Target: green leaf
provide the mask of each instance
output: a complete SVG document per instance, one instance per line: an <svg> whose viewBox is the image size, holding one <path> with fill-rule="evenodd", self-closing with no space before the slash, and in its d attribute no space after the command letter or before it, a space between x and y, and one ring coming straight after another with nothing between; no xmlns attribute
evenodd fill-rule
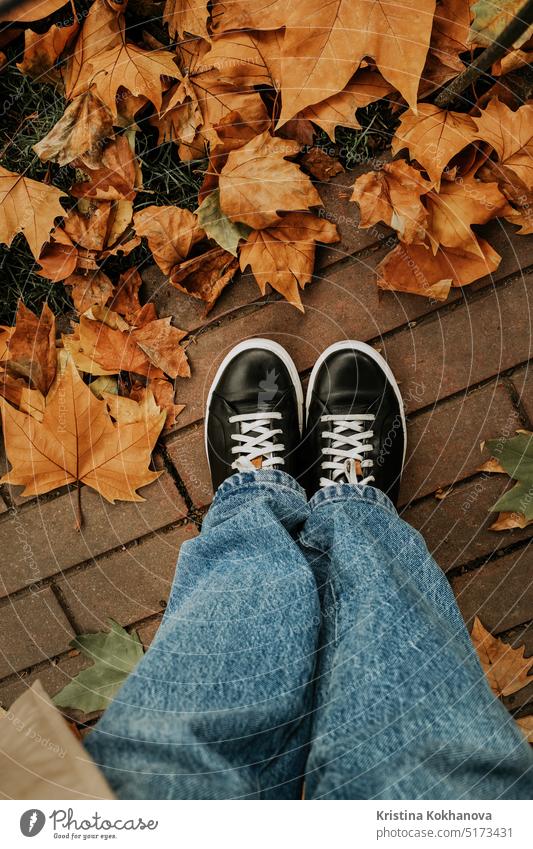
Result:
<svg viewBox="0 0 533 849"><path fill-rule="evenodd" d="M492 456L497 459L510 477L519 480L528 479L533 486L533 434L525 434L521 433L509 439L497 439L488 441L486 445Z"/></svg>
<svg viewBox="0 0 533 849"><path fill-rule="evenodd" d="M505 511L522 513L528 521L533 519L533 434L520 433L509 439L495 439L487 442L487 448L493 457L497 459L507 474L518 482L511 490L503 494L490 511Z"/></svg>
<svg viewBox="0 0 533 849"><path fill-rule="evenodd" d="M222 210L220 204L220 194L218 189L207 196L196 211L200 226L206 231L207 235L215 241L224 249L233 255L237 257L237 249L240 239L246 239L253 229L242 223L233 223Z"/></svg>
<svg viewBox="0 0 533 849"><path fill-rule="evenodd" d="M72 708L88 713L107 708L125 679L135 667L143 655L143 647L136 633L130 634L113 620L110 619L111 631L78 636L71 643L72 647L79 650L86 656L94 660L94 665L82 671L58 693L54 696L53 701L58 707Z"/></svg>

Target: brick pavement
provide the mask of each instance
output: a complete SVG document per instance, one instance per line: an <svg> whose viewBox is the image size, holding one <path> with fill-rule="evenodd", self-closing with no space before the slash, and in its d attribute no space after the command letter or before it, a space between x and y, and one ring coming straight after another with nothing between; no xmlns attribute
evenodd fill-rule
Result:
<svg viewBox="0 0 533 849"><path fill-rule="evenodd" d="M512 229L494 221L484 232L503 256L498 272L463 290L455 290L445 304L393 293L379 293L374 282L375 267L388 250L386 228L364 231L357 228L357 206L347 203L354 174L342 174L321 189L329 218L338 222L342 241L319 254L315 280L305 293L305 317L272 294L263 299L249 274L227 288L208 320L202 317L201 305L169 287L155 267L144 273L146 294L154 298L162 315L174 314L177 324L190 332L188 351L194 376L188 381L178 381L177 399L188 406L161 445L156 462L165 474L143 492L145 503L109 505L90 489L83 492L85 526L81 532L74 531L74 493L65 490L28 500L14 486L0 489L0 704L5 708L37 677L52 695L87 663L68 648L73 635L104 628L109 616L136 632L147 647L161 621L180 544L193 535L213 495L203 448L202 420L205 397L218 362L232 345L249 336L264 335L285 343L305 379L317 354L329 343L350 336L368 341L385 353L400 380L409 413L409 450L401 496L403 516L419 529L450 580L467 622L479 611L487 626L510 642L526 641L527 651L533 655L532 528L497 534L487 529L492 519L488 510L507 486L506 478L478 473L481 441L525 427L533 428L533 385L530 295L533 279L533 238L513 236ZM508 698L509 707L532 712L533 682L523 693ZM448 493L443 500L434 497L439 489ZM0 470L7 466L0 447Z"/></svg>

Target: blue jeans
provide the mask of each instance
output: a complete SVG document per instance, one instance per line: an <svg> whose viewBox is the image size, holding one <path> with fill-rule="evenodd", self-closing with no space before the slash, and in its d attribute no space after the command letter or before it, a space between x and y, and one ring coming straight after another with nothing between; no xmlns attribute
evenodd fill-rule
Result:
<svg viewBox="0 0 533 849"><path fill-rule="evenodd" d="M119 797L144 799L301 798L304 781L306 799L461 799L531 798L533 790L533 755L511 717L490 692L449 585L418 532L401 520L387 497L377 489L343 484L320 490L309 503L297 482L279 470L239 473L220 486L199 536L183 545L167 610L154 642L85 743Z"/></svg>

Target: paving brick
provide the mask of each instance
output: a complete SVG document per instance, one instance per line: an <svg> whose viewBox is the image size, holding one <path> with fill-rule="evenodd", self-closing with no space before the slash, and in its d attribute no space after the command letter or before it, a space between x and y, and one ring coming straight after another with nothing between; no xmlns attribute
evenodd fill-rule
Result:
<svg viewBox="0 0 533 849"><path fill-rule="evenodd" d="M162 617L160 616L147 623L143 624L138 627L134 625L133 628L137 633L146 651L153 640L161 624Z"/></svg>
<svg viewBox="0 0 533 849"><path fill-rule="evenodd" d="M95 565L65 577L57 583L64 600L80 632L102 630L107 628L109 616L124 626L149 617L159 612L165 607L174 574L178 552L182 543L196 535L195 525L187 524L178 527L167 533L159 533L124 551L116 552L98 561Z"/></svg>
<svg viewBox="0 0 533 849"><path fill-rule="evenodd" d="M533 536L533 526L510 532L496 532L487 530L497 514L487 512L510 485L507 476L482 474L452 488L447 497L441 501L431 496L403 510L402 517L422 533L430 551L441 567L446 571L477 559L490 557L503 548Z"/></svg>
<svg viewBox="0 0 533 849"><path fill-rule="evenodd" d="M505 386L498 382L493 382L469 394L446 401L414 418L408 425L408 452L400 496L401 505L459 481L474 474L483 458L478 447L481 441L515 431L517 424L517 415Z"/></svg>
<svg viewBox="0 0 533 849"><path fill-rule="evenodd" d="M533 427L533 363L530 363L522 368L517 370L512 376L512 381L519 396L521 404L529 420L529 425Z"/></svg>
<svg viewBox="0 0 533 849"><path fill-rule="evenodd" d="M533 336L529 303L533 274L495 289L491 287L472 303L464 302L454 310L441 316L438 312L421 326L409 327L387 339L383 345L384 353L400 383L408 411L417 409L500 373L528 359L531 354Z"/></svg>
<svg viewBox="0 0 533 849"><path fill-rule="evenodd" d="M508 554L490 561L477 569L455 578L451 583L465 621L470 624L475 616L478 616L486 628L493 634L499 634L531 620L533 608L533 545L530 543Z"/></svg>
<svg viewBox="0 0 533 849"><path fill-rule="evenodd" d="M75 530L75 518L77 506L77 495L74 490L51 500L39 500L23 509L13 509L0 525L0 550L10 551L0 567L0 596L4 596L19 589L74 565L87 560L182 518L186 515L186 507L169 474L165 474L143 491L145 502L124 502L112 505L94 491L86 487L82 490L82 504L84 523L81 531Z"/></svg>
<svg viewBox="0 0 533 849"><path fill-rule="evenodd" d="M64 613L51 590L48 588L3 605L0 611L0 679L68 650L69 642L75 636Z"/></svg>
<svg viewBox="0 0 533 849"><path fill-rule="evenodd" d="M170 437L166 444L167 451L173 464L184 483L191 499L196 507L201 508L210 504L213 494L210 472L205 452L204 441L204 429L202 424L196 424Z"/></svg>
<svg viewBox="0 0 533 849"><path fill-rule="evenodd" d="M11 680L0 684L0 703L4 709L9 708L13 702L38 680L42 683L45 690L52 697L65 686L83 669L91 665L91 659L85 658L81 653L73 657L65 657L54 664L50 663L46 666L29 674L22 674Z"/></svg>

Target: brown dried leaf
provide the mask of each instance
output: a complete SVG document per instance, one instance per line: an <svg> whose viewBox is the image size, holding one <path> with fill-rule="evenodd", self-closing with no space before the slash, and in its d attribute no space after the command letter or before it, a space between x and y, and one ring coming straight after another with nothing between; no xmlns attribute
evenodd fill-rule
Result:
<svg viewBox="0 0 533 849"><path fill-rule="evenodd" d="M7 170L0 166L0 241L10 246L15 235L20 232L24 234L34 258L38 260L44 243L48 241L55 219L65 214L59 200L66 195L56 188Z"/></svg>
<svg viewBox="0 0 533 849"><path fill-rule="evenodd" d="M142 501L136 490L154 481L162 473L149 471L148 465L153 448L165 421L165 413L161 412L144 421L122 426L114 425L108 415L105 402L99 401L81 379L73 364L69 361L54 390L47 399L42 423L15 409L4 400L0 399L6 451L12 469L0 482L26 486L22 495L33 496L78 481L90 486L112 503L117 499L132 501Z"/></svg>
<svg viewBox="0 0 533 849"><path fill-rule="evenodd" d="M171 316L150 322L132 332L132 338L147 356L151 363L173 378L180 377L190 377L191 373L185 349L179 343L188 333L171 325Z"/></svg>
<svg viewBox="0 0 533 849"><path fill-rule="evenodd" d="M147 206L134 215L134 225L136 233L140 236L146 238L155 261L164 274L168 275L174 267L187 257L193 245L204 237L203 231L199 228L196 215L185 209L173 206Z"/></svg>
<svg viewBox="0 0 533 849"><path fill-rule="evenodd" d="M362 175L356 180L350 200L358 203L360 208L360 227L368 228L381 220L396 230L404 243L422 242L425 238L428 214L421 200L421 195L427 195L433 185L424 179L419 171L401 160L387 164L379 171L373 171Z"/></svg>
<svg viewBox="0 0 533 849"><path fill-rule="evenodd" d="M477 616L472 627L471 638L478 655L480 662L489 684L495 695L499 697L511 695L519 690L532 680L528 675L533 666L533 657L524 658L525 646L515 648L490 634L484 627Z"/></svg>
<svg viewBox="0 0 533 849"><path fill-rule="evenodd" d="M241 248L240 257L240 266L242 270L250 265L262 294L265 294L267 282L292 304L304 312L298 287L304 288L311 279L313 272L316 242L331 243L339 240L336 226L327 220L305 212L288 213L275 227L252 232L247 241Z"/></svg>
<svg viewBox="0 0 533 849"><path fill-rule="evenodd" d="M320 197L309 179L295 163L288 162L285 157L297 155L300 146L295 142L272 137L267 131L257 136L242 147L229 153L227 161L222 169L219 182L221 207L231 221L238 221L256 229L266 228L280 220L279 211L300 210L323 205Z"/></svg>
<svg viewBox="0 0 533 849"><path fill-rule="evenodd" d="M64 285L71 287L71 295L75 306L79 313L85 312L95 305L105 305L109 299L113 292L113 285L111 281L105 273L99 270L95 272L84 273L78 272L73 274L64 281Z"/></svg>
<svg viewBox="0 0 533 849"><path fill-rule="evenodd" d="M378 278L378 286L383 289L405 292L433 298L439 301L446 300L451 287L466 285L496 270L501 259L500 255L484 240L478 239L477 244L479 249L472 253L459 248L439 248L435 254L425 245L408 245L400 244L387 255L377 268Z"/></svg>
<svg viewBox="0 0 533 849"><path fill-rule="evenodd" d="M96 95L93 87L74 99L66 109L63 115L46 136L37 143L33 148L42 161L54 161L62 166L79 159L87 168L96 169L100 166L103 152L103 142L113 135L113 117L109 109Z"/></svg>
<svg viewBox="0 0 533 849"><path fill-rule="evenodd" d="M410 110L404 114L392 142L393 155L407 147L411 159L416 159L427 172L430 178L438 188L443 170L454 156L478 138L474 119L464 114L441 109L431 104L423 103L418 105L416 114Z"/></svg>
<svg viewBox="0 0 533 849"><path fill-rule="evenodd" d="M17 309L15 329L10 335L6 360L6 367L9 373L15 376L24 378L30 384L31 388L38 389L43 395L47 394L55 378L56 370L55 317L46 303L43 307L39 318L20 301Z"/></svg>
<svg viewBox="0 0 533 849"><path fill-rule="evenodd" d="M205 302L205 314L209 313L223 290L232 280L238 268L238 260L222 248L214 248L196 257L191 259L176 266L171 273L169 281L174 287L188 295Z"/></svg>

